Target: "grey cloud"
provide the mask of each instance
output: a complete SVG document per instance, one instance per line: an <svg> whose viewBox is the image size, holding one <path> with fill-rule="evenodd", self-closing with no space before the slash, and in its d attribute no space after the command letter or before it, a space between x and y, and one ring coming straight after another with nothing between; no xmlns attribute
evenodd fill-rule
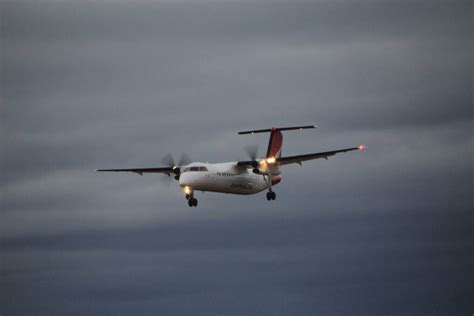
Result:
<svg viewBox="0 0 474 316"><path fill-rule="evenodd" d="M157 2L62 2L2 1L1 6L1 221L1 278L0 314L113 314L274 315L301 314L408 315L459 314L471 313L472 211L472 3L468 1L395 1L245 2L169 1ZM342 154L325 161L315 161L283 169L283 181L276 187L278 202L270 204L261 196L236 196L207 193L200 195L200 208L189 210L175 181L168 187L161 176L107 175L92 172L99 167L156 166L165 154L187 152L194 160L218 162L245 158L244 145L258 142L263 153L267 140L265 136L243 137L235 134L240 129L318 123L320 130L285 134L283 154L297 154L367 144L367 152Z"/></svg>
<svg viewBox="0 0 474 316"><path fill-rule="evenodd" d="M52 295L61 297L60 306L75 313L83 312L84 305L90 305L91 310L100 312L110 304L115 304L123 312L167 312L209 314L251 314L258 310L274 314L319 312L331 314L350 311L358 315L376 314L388 310L405 315L427 314L435 310L457 314L469 307L469 287L464 285L464 276L469 273L468 254L472 243L469 238L469 223L462 221L466 213L453 212L449 218L444 211L413 216L410 211L345 215L341 218L308 212L306 219L276 217L259 220L243 220L236 226L234 221L189 221L146 226L139 229L117 229L28 238L8 239L5 244L5 258L9 264L5 278L7 284L17 284L6 298L13 294L23 298L30 291L43 290L31 300L39 313L51 311L52 304L41 305L37 300L51 301ZM33 283L31 290L21 293L21 279L32 272ZM31 255L36 259L32 265L18 249L34 249ZM46 287L42 281L53 272L59 279L49 281ZM50 262L40 254L48 254Z"/></svg>

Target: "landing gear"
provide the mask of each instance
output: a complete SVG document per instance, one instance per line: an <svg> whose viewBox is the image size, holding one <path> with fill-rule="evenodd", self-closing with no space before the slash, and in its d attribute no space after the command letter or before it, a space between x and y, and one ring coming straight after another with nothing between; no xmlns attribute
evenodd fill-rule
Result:
<svg viewBox="0 0 474 316"><path fill-rule="evenodd" d="M188 200L188 206L191 207L196 207L198 204L198 200L193 197L190 197Z"/></svg>
<svg viewBox="0 0 474 316"><path fill-rule="evenodd" d="M276 193L272 191L268 191L266 196L268 201L273 200L277 199L276 198Z"/></svg>
<svg viewBox="0 0 474 316"><path fill-rule="evenodd" d="M187 186L187 185L183 187L183 190L185 194L185 197L188 201L188 206L191 207L196 207L198 204L198 202L196 198L194 198L194 193L193 189L189 186Z"/></svg>
<svg viewBox="0 0 474 316"><path fill-rule="evenodd" d="M268 176L264 175L263 176L263 177L268 187L269 193L268 191L266 196L268 201L277 199L276 198L276 193L272 191L272 181Z"/></svg>

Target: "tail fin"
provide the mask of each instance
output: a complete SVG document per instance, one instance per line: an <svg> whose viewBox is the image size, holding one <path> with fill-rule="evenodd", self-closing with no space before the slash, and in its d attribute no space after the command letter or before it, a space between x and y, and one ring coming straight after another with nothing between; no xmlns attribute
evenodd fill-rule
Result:
<svg viewBox="0 0 474 316"><path fill-rule="evenodd" d="M274 127L270 129L251 130L239 132L240 135L247 134L263 133L270 132L270 138L268 146L266 158L274 157L275 158L281 157L282 149L283 136L281 131L294 130L300 130L318 127L314 125L304 125L306 126L282 127L278 128Z"/></svg>
<svg viewBox="0 0 474 316"><path fill-rule="evenodd" d="M271 131L266 157L267 158L268 158L272 157L277 158L281 157L282 150L283 136L279 129L273 128Z"/></svg>

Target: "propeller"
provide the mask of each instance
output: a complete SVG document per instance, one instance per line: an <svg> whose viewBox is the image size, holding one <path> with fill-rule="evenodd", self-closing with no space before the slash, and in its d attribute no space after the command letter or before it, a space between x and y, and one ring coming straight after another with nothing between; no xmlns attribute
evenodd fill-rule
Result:
<svg viewBox="0 0 474 316"><path fill-rule="evenodd" d="M180 167L183 165L189 164L191 161L190 157L186 154L182 152L180 159L177 164L176 164L175 160L171 154L172 153L169 153L163 157L161 161L163 165L170 167L173 171L175 175L174 179L178 180L181 172Z"/></svg>
<svg viewBox="0 0 474 316"><path fill-rule="evenodd" d="M180 159L178 163L179 166L186 165L192 162L190 157L185 153L182 153Z"/></svg>
<svg viewBox="0 0 474 316"><path fill-rule="evenodd" d="M256 159L257 159L259 146L255 144L253 145L248 145L244 147L248 155L252 162L252 166L255 168L258 168L258 163Z"/></svg>
<svg viewBox="0 0 474 316"><path fill-rule="evenodd" d="M173 157L170 152L167 155L162 158L161 163L166 166L170 167L174 167L176 165Z"/></svg>

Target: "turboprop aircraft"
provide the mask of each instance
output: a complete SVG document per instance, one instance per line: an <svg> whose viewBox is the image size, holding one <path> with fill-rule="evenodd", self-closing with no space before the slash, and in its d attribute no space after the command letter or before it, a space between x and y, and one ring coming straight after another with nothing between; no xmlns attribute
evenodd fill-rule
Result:
<svg viewBox="0 0 474 316"><path fill-rule="evenodd" d="M268 201L276 199L276 195L272 188L282 180L280 168L285 165L296 163L302 165L303 161L323 158L324 159L339 153L365 149L365 145L330 151L289 156L282 156L283 131L310 129L316 127L314 124L305 126L283 127L275 127L268 129L241 131L239 135L262 133L271 133L265 158L257 158L257 148L248 149L250 160L242 161L218 163L210 163L196 162L188 163L183 160L176 165L170 155L166 156L167 166L162 167L121 169L98 169L99 172L132 172L141 175L145 173L161 173L169 176L173 175L182 189L190 207L195 207L199 204L194 194L195 191L205 191L245 195L254 194L268 189L266 196Z"/></svg>

